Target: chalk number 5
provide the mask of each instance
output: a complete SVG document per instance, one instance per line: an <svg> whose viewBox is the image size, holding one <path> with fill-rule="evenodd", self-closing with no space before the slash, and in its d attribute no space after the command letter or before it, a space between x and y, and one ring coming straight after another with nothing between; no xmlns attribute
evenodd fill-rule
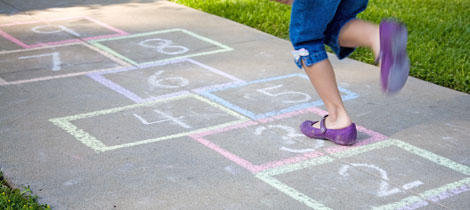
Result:
<svg viewBox="0 0 470 210"><path fill-rule="evenodd" d="M274 86L260 89L257 89L257 91L264 94L268 96L275 97L287 95L295 95L299 97L299 99L297 100L284 100L281 102L286 103L301 103L309 101L312 98L309 95L301 92L292 91L276 92L276 90L283 87L283 85L282 84Z"/></svg>

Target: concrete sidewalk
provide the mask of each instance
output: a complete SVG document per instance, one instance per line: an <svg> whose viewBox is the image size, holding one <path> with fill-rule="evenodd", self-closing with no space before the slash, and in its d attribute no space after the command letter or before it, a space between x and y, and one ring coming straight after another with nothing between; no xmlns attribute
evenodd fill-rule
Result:
<svg viewBox="0 0 470 210"><path fill-rule="evenodd" d="M17 187L30 185L33 192L54 209L349 209L470 209L470 96L410 77L402 93L388 99L380 92L378 67L347 59L340 61L330 55L345 104L359 130L359 143L352 147L340 147L330 142L305 138L297 128L304 119L317 120L327 112L303 71L297 69L291 58L291 43L231 21L165 1L142 1L135 3L123 1L70 1L60 4L55 1L24 1L0 0L0 167L11 184Z"/></svg>

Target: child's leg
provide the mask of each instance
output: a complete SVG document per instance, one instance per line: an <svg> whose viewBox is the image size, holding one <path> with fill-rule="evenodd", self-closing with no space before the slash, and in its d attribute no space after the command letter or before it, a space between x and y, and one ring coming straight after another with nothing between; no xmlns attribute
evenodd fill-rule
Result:
<svg viewBox="0 0 470 210"><path fill-rule="evenodd" d="M374 24L359 19L355 19L350 21L342 27L338 38L340 46L353 48L360 47L369 47L373 52L376 59L379 55L380 49L379 25Z"/></svg>
<svg viewBox="0 0 470 210"><path fill-rule="evenodd" d="M312 84L324 103L328 112L328 116L317 122L307 120L300 124L300 128L303 134L312 138L328 139L338 144L345 145L350 145L354 144L357 138L357 133L355 124L351 122L350 118L344 107L332 66L328 59L324 46L325 43L330 46L339 58L345 58L355 50L351 47L341 47L338 40L339 32L345 23L354 18L356 14L364 10L367 4L367 0L295 0L292 9L292 13L290 29L290 38L295 49L294 54L297 65L305 70Z"/></svg>
<svg viewBox="0 0 470 210"><path fill-rule="evenodd" d="M346 127L351 124L351 120L344 107L337 85L333 69L330 62L327 59L321 62L308 67L304 65L305 70L317 92L324 102L329 114L328 118L326 118L326 125L331 129L337 129ZM361 46L364 47L368 47L372 49L376 57L378 56L380 50L379 29L377 25L357 19L350 21L342 27L338 38L340 46L353 48ZM314 127L319 128L318 122Z"/></svg>
<svg viewBox="0 0 470 210"><path fill-rule="evenodd" d="M352 123L346 111L342 101L341 96L338 89L336 80L334 72L330 62L327 59L314 64L315 65L310 66L303 66L311 82L319 95L323 101L328 111L328 116L325 122L328 129L337 129L344 128L348 126ZM317 128L321 128L320 127L319 123L312 125Z"/></svg>
<svg viewBox="0 0 470 210"><path fill-rule="evenodd" d="M353 4L346 5L340 0L331 0L327 1L315 0L295 0L292 9L292 14L290 30L290 37L295 49L297 50L297 54L301 56L297 61L298 65L303 67L309 77L312 84L324 103L329 114L325 121L327 129L339 129L351 125L351 120L345 109L338 89L334 72L330 62L328 60L323 44L326 43L336 43L337 48L335 51L339 57L345 57L351 53L354 49L350 47L343 48L339 47L338 40L338 35L341 27L358 13L365 9L367 2L366 0L349 0ZM338 15L338 11L342 12L341 6L350 10L345 14ZM313 126L318 128L320 123L315 123ZM302 52L304 48L308 53Z"/></svg>
<svg viewBox="0 0 470 210"><path fill-rule="evenodd" d="M393 20L385 20L381 22L380 26L357 19L351 19L351 9L361 3L361 0L342 0L339 6L335 17L327 30L327 37L330 37L327 42L335 51L340 58L347 57L347 52L356 47L369 47L374 53L376 62L380 63L380 74L382 90L387 95L397 94L404 86L408 77L410 68L410 62L406 51L407 35L407 31L404 25ZM365 3L368 1L362 1Z"/></svg>

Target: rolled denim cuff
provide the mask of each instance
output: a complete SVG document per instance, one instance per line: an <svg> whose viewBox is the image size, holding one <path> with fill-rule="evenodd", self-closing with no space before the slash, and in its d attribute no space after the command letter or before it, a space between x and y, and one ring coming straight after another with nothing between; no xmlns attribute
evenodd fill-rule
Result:
<svg viewBox="0 0 470 210"><path fill-rule="evenodd" d="M292 51L293 57L294 55L294 60L297 66L301 69L303 68L302 64L306 65L307 66L312 66L312 65L328 58L326 51L312 52L304 48L303 48L296 50Z"/></svg>

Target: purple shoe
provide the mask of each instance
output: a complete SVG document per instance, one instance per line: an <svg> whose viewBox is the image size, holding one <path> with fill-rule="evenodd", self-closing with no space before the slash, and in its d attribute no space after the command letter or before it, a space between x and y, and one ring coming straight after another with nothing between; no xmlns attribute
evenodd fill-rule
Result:
<svg viewBox="0 0 470 210"><path fill-rule="evenodd" d="M318 123L318 121L313 122L309 120L303 122L300 126L301 132L305 135L311 138L320 139L324 139L329 140L337 144L347 146L352 145L356 142L357 134L356 126L353 122L350 126L340 129L327 129L325 126L325 120L328 115L325 115L320 122L320 129L312 127L313 124Z"/></svg>
<svg viewBox="0 0 470 210"><path fill-rule="evenodd" d="M407 38L407 30L404 25L392 20L385 20L380 23L379 29L380 37L380 54L378 59L381 63L381 83L383 92L388 95L394 94L400 91L404 85L408 77L410 69L410 62L406 52Z"/></svg>

